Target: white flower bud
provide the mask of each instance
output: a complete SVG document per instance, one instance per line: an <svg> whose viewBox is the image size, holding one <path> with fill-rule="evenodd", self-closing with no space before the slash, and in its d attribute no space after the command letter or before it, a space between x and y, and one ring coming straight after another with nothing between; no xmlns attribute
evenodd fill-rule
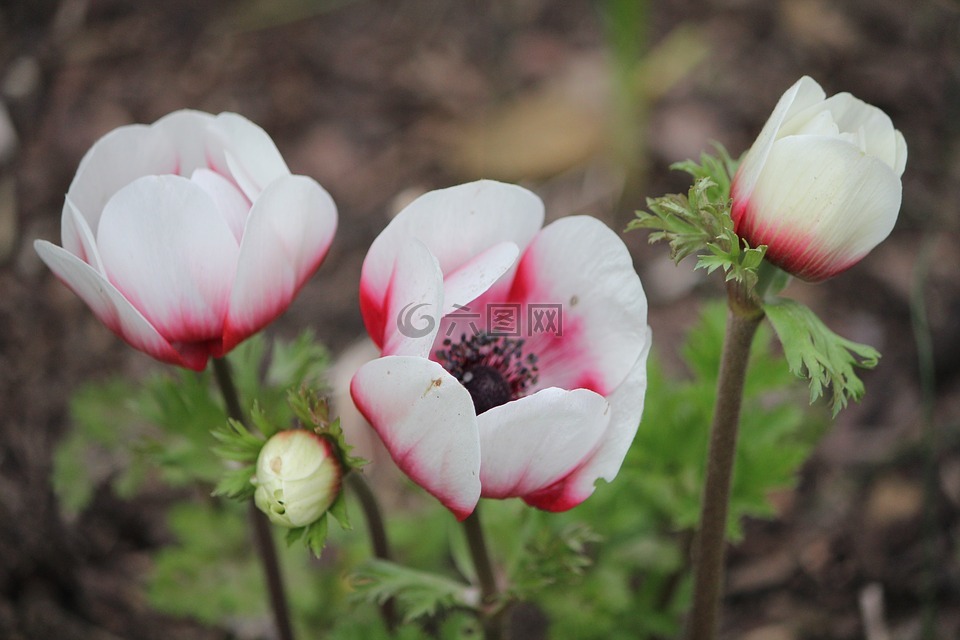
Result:
<svg viewBox="0 0 960 640"><path fill-rule="evenodd" d="M307 430L295 429L280 432L271 437L263 447L258 457L256 475L253 481L256 486L254 499L257 507L267 515L274 524L289 528L295 528L309 525L321 517L336 499L339 493L342 473L340 464L329 440Z"/></svg>

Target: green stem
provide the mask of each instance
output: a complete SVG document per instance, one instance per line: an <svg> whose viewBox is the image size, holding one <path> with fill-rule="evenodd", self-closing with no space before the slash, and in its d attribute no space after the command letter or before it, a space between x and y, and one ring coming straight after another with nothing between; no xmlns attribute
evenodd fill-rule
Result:
<svg viewBox="0 0 960 640"><path fill-rule="evenodd" d="M253 529L255 542L261 561L267 585L277 633L278 640L293 640L294 638L280 566L269 523L265 515L259 511L251 500L249 504L249 517ZM213 363L213 372L224 399L229 417L248 426L231 373L229 364L224 358L214 358Z"/></svg>
<svg viewBox="0 0 960 640"><path fill-rule="evenodd" d="M463 522L466 538L481 590L484 634L485 640L499 640L503 637L502 630L502 621L497 606L499 597L499 593L491 559L485 539L479 513L479 504L474 510Z"/></svg>
<svg viewBox="0 0 960 640"><path fill-rule="evenodd" d="M700 527L694 544L693 559L695 576L693 604L687 627L687 640L711 640L716 637L724 572L725 537L731 481L735 457L740 411L751 343L763 316L761 309L748 298L731 288L730 293L728 319L718 381L717 395L713 417L705 483L701 503Z"/></svg>
<svg viewBox="0 0 960 640"><path fill-rule="evenodd" d="M366 520L374 555L378 558L385 560L391 560L391 551L379 503L374 492L364 477L359 472L349 472L346 479L359 501ZM394 600L390 598L380 606L381 615L385 625L389 631L393 632L398 626Z"/></svg>

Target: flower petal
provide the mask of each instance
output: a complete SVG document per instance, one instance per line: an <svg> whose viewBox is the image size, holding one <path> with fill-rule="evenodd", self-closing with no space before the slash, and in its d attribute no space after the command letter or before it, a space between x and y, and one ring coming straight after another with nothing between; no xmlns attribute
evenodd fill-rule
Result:
<svg viewBox="0 0 960 640"><path fill-rule="evenodd" d="M186 178L168 175L142 177L117 192L105 206L98 234L97 241L105 272L112 283L170 343L191 343L215 340L219 344L239 250L233 235L208 194Z"/></svg>
<svg viewBox="0 0 960 640"><path fill-rule="evenodd" d="M781 97L750 150L741 163L731 189L734 200L748 196L752 191L773 144L781 134L781 126L802 111L823 102L826 94L815 80L804 76L788 89ZM802 117L791 121L792 126L800 127L806 122ZM737 211L733 212L735 223ZM815 114L811 112L811 117Z"/></svg>
<svg viewBox="0 0 960 640"><path fill-rule="evenodd" d="M536 353L539 372L539 387L587 388L605 396L618 386L632 369L647 341L647 303L639 277L634 269L631 256L619 236L594 217L572 216L557 221L545 227L529 246L521 259L510 295L510 300L520 303L526 327L524 352ZM556 314L554 325L549 324L548 313Z"/></svg>
<svg viewBox="0 0 960 640"><path fill-rule="evenodd" d="M240 190L228 180L219 174L209 169L200 168L193 171L190 177L191 181L201 187L211 198L216 204L220 213L229 227L239 245L242 239L245 225L251 209L251 204Z"/></svg>
<svg viewBox="0 0 960 640"><path fill-rule="evenodd" d="M570 474L597 449L610 421L610 406L602 396L584 389L570 391L549 388L489 410L478 416L481 456L480 478L483 496L493 498L523 497L547 488Z"/></svg>
<svg viewBox="0 0 960 640"><path fill-rule="evenodd" d="M649 328L645 345L633 368L622 384L607 397L612 413L609 425L601 440L599 448L579 467L560 482L526 499L533 506L552 511L563 511L583 502L593 493L597 479L602 478L609 482L614 480L633 441L642 417L647 381L647 359L651 343Z"/></svg>
<svg viewBox="0 0 960 640"><path fill-rule="evenodd" d="M419 239L437 259L445 277L449 277L495 246L504 243L512 243L521 249L528 244L542 224L544 214L542 201L535 194L518 186L483 180L426 193L402 210L373 242L364 261L361 279L361 305L368 330L373 335L382 335L382 326L376 317L384 315L382 310L399 250L411 239ZM494 253L477 265L497 255L498 259L485 266L485 282L494 275L493 264L502 269L502 254ZM462 295L451 290L450 305L463 304ZM470 287L471 296L479 286Z"/></svg>
<svg viewBox="0 0 960 640"><path fill-rule="evenodd" d="M84 155L67 193L67 198L83 216L92 232L97 233L102 212L107 202L118 190L141 176L175 173L177 166L176 151L165 134L161 131L145 125L129 125L115 129L98 140ZM77 238L72 235L64 235L63 240L64 249L80 257L82 249L76 244ZM64 206L64 217L68 216L67 205Z"/></svg>
<svg viewBox="0 0 960 640"><path fill-rule="evenodd" d="M381 346L383 355L404 355L428 357L438 331L438 311L443 305L442 274L436 259L428 250L424 244L416 240L410 240L398 256L394 270L394 278L388 290Z"/></svg>
<svg viewBox="0 0 960 640"><path fill-rule="evenodd" d="M85 302L99 319L111 330L132 346L163 362L200 370L206 366L206 355L192 354L181 355L170 344L123 296L103 275L71 253L46 241L36 240L33 246L41 258L60 280Z"/></svg>
<svg viewBox="0 0 960 640"><path fill-rule="evenodd" d="M93 234L86 220L79 212L68 197L65 202L64 209L61 220L61 234L63 246L75 249L72 253L102 274L105 274Z"/></svg>
<svg viewBox="0 0 960 640"><path fill-rule="evenodd" d="M480 445L472 399L466 389L437 363L419 357L389 356L365 364L358 371L351 382L351 393L357 406L379 435L396 463L409 477L433 495L462 521L473 511L480 496Z"/></svg>
<svg viewBox="0 0 960 640"><path fill-rule="evenodd" d="M269 135L260 127L244 117L234 113L220 113L208 129L208 142L210 153L222 150L227 167L213 167L222 174L226 168L250 201L255 201L263 190L276 179L290 175L290 171Z"/></svg>
<svg viewBox="0 0 960 640"><path fill-rule="evenodd" d="M738 203L744 213L736 230L754 246L768 244L767 259L800 278L816 281L830 277L852 266L889 235L896 221L901 201L901 183L893 168L878 158L866 155L857 146L836 138L813 136L795 136L780 140L772 147L763 171L750 198Z"/></svg>
<svg viewBox="0 0 960 640"><path fill-rule="evenodd" d="M466 305L485 292L514 265L519 255L519 248L515 243L509 241L496 244L444 276L444 315Z"/></svg>
<svg viewBox="0 0 960 640"><path fill-rule="evenodd" d="M283 312L325 257L337 228L337 210L332 198L315 180L304 176L284 176L272 182L254 203L244 231L223 334L225 352L266 325Z"/></svg>
<svg viewBox="0 0 960 640"><path fill-rule="evenodd" d="M205 169L220 166L222 174L227 175L226 163L221 149L208 150L206 142L206 131L214 121L214 115L196 110L182 109L171 113L156 121L151 127L165 136L171 142L176 154L176 169L170 173L175 173L184 177L189 177L198 169Z"/></svg>

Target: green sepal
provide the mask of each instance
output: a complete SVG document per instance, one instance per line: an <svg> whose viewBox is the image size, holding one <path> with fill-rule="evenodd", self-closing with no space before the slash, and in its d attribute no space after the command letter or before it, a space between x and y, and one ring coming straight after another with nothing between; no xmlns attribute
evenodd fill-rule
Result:
<svg viewBox="0 0 960 640"><path fill-rule="evenodd" d="M345 496L345 491L341 488L340 492L335 500L326 512L332 516L343 530L352 530L352 526L349 520L347 508L347 502Z"/></svg>
<svg viewBox="0 0 960 640"><path fill-rule="evenodd" d="M242 467L225 471L212 492L212 496L221 496L236 500L246 500L251 499L254 495L256 488L252 481L256 473L256 468L255 464L250 464Z"/></svg>
<svg viewBox="0 0 960 640"><path fill-rule="evenodd" d="M213 448L213 452L219 457L228 460L243 463L255 463L266 439L251 432L239 421L229 418L225 425L210 432L219 444ZM260 412L254 407L253 415L256 416Z"/></svg>
<svg viewBox="0 0 960 640"><path fill-rule="evenodd" d="M798 302L786 299L776 299L763 304L763 308L781 341L790 371L798 376L807 378L810 383L810 402L814 402L829 389L832 394L832 412L835 417L846 405L849 398L859 402L865 391L863 383L856 375L854 367L869 369L877 365L880 355L874 348L848 340L832 332L810 309Z"/></svg>
<svg viewBox="0 0 960 640"><path fill-rule="evenodd" d="M723 270L727 281L733 280L743 284L749 292L757 285L758 271L766 251L766 246L751 247L735 233L731 213L730 187L737 164L720 145L716 145L718 157L702 153L700 164L690 160L676 163L670 168L686 171L695 179L686 195L673 194L647 199L647 211L638 211L635 219L628 224L627 230L650 229L649 243L668 241L672 257L677 263L691 255L697 255L698 261L695 267L711 273L719 268Z"/></svg>
<svg viewBox="0 0 960 640"><path fill-rule="evenodd" d="M355 591L354 598L379 605L393 599L397 604L403 615L404 624L408 624L420 618L434 615L443 610L454 608L475 609L479 604L479 595L474 587L442 576L412 569L385 560L371 559L360 566L351 576L351 583Z"/></svg>
<svg viewBox="0 0 960 640"><path fill-rule="evenodd" d="M354 446L347 444L339 419L330 420L329 413L329 405L326 398L318 397L315 391L302 386L298 391L290 390L288 394L288 402L298 420L302 423L305 428L309 428L319 435L329 438L335 446L335 450L342 465L344 474L352 470L361 468L368 462L364 459L350 454Z"/></svg>
<svg viewBox="0 0 960 640"><path fill-rule="evenodd" d="M288 547L303 539L305 545L315 557L319 558L325 546L329 531L327 513L324 513L320 518L306 526L288 529L286 530L285 541Z"/></svg>

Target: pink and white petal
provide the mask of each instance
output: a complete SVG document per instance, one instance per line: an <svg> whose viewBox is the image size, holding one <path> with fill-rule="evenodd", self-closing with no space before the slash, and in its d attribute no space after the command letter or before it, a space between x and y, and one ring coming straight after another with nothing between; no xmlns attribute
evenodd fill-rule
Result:
<svg viewBox="0 0 960 640"><path fill-rule="evenodd" d="M117 288L169 342L184 343L220 340L239 252L236 241L209 195L190 180L179 176L167 175L142 177L117 192L105 206L97 238L97 242L106 275Z"/></svg>
<svg viewBox="0 0 960 640"><path fill-rule="evenodd" d="M634 365L647 341L647 301L629 252L619 236L598 220L588 216L571 216L557 221L544 228L528 247L520 262L509 299L520 304L524 322L525 352L537 354L539 374L538 387L587 388L606 396L623 381ZM556 321L551 329L546 313L553 313ZM560 305L559 309L540 305Z"/></svg>
<svg viewBox="0 0 960 640"><path fill-rule="evenodd" d="M488 180L482 180L426 193L418 198L399 213L372 243L364 262L361 281L369 299L368 306L379 300L384 300L398 252L409 239L417 239L423 242L438 260L443 273L450 275L493 246L510 241L523 250L543 224L544 207L539 197L522 187Z"/></svg>
<svg viewBox="0 0 960 640"><path fill-rule="evenodd" d="M771 150L765 169L751 197L742 204L746 213L736 230L753 245L768 244L767 259L805 280L817 281L835 275L859 261L891 232L898 216L901 200L901 183L893 168L880 159L866 155L856 146L835 138L806 136L780 139Z"/></svg>
<svg viewBox="0 0 960 640"><path fill-rule="evenodd" d="M212 168L218 165L223 168L223 173L226 174L226 164L221 150L214 150L220 153L211 157L206 145L206 130L214 121L214 115L196 110L184 109L170 113L153 123L152 128L163 133L169 140L176 151L177 165L175 173L184 177L189 177L198 169Z"/></svg>
<svg viewBox="0 0 960 640"><path fill-rule="evenodd" d="M647 383L647 360L651 343L651 334L648 328L646 343L632 370L624 381L607 397L612 413L610 422L598 448L585 462L566 478L529 499L530 504L550 511L563 511L583 502L594 492L596 482L600 477L610 483L614 480L633 441L642 417Z"/></svg>
<svg viewBox="0 0 960 640"><path fill-rule="evenodd" d="M394 278L388 290L382 342L382 354L428 357L439 329L439 311L444 304L442 275L438 263L423 243L412 239L400 252L394 270Z"/></svg>
<svg viewBox="0 0 960 640"><path fill-rule="evenodd" d="M731 195L735 201L742 197L747 197L752 191L774 142L780 137L791 134L788 130L780 131L789 119L791 127L802 127L808 120L802 117L793 118L804 111L813 108L825 99L825 93L817 82L805 75L788 89L781 97L757 138L740 165L731 187ZM816 115L812 110L809 117ZM736 207L733 214L737 214Z"/></svg>
<svg viewBox="0 0 960 640"><path fill-rule="evenodd" d="M177 169L177 156L174 147L163 132L145 125L129 125L115 129L98 140L87 152L81 161L67 193L67 198L83 216L92 232L97 234L102 211L108 200L120 189L142 176L175 173ZM80 248L73 244L73 239L68 237L63 239L65 249L78 256Z"/></svg>
<svg viewBox="0 0 960 640"><path fill-rule="evenodd" d="M337 209L330 195L312 178L288 175L273 181L253 204L243 235L223 335L224 352L229 351L240 342L261 329L283 312L326 256L337 227Z"/></svg>
<svg viewBox="0 0 960 640"><path fill-rule="evenodd" d="M210 195L212 199L217 205L219 211L224 218L239 245L242 239L245 225L251 209L251 203L241 191L231 182L219 174L209 169L201 168L195 170L190 177L191 181L199 186Z"/></svg>
<svg viewBox="0 0 960 640"><path fill-rule="evenodd" d="M611 418L610 404L601 396L584 388L571 391L549 388L489 410L478 416L481 458L480 479L483 496L497 499L528 496L552 485L572 473L598 449Z"/></svg>
<svg viewBox="0 0 960 640"><path fill-rule="evenodd" d="M226 162L226 167L214 167L220 174L226 169L249 200L255 201L266 187L278 178L290 175L290 171L270 136L260 127L246 118L234 113L220 113L208 129L208 153L214 154L221 151Z"/></svg>
<svg viewBox="0 0 960 640"><path fill-rule="evenodd" d="M351 383L351 394L357 407L377 432L395 462L412 480L432 494L461 521L472 513L480 497L480 443L472 399L464 387L438 364L422 358L402 356L388 356L365 364L356 373Z"/></svg>
<svg viewBox="0 0 960 640"><path fill-rule="evenodd" d="M450 273L446 273L443 279L444 291L444 315L467 305L484 293L508 271L514 266L519 255L519 248L515 243L509 241L496 244L476 256Z"/></svg>
<svg viewBox="0 0 960 640"><path fill-rule="evenodd" d="M89 265L62 248L45 241L37 240L33 245L41 258L58 278L83 300L98 318L112 331L133 347L163 362L202 371L206 364L207 354L181 355L123 296L108 280Z"/></svg>
<svg viewBox="0 0 960 640"><path fill-rule="evenodd" d="M67 197L61 220L61 234L63 247L85 262L89 264L102 274L104 273L102 263L93 234L86 220Z"/></svg>

